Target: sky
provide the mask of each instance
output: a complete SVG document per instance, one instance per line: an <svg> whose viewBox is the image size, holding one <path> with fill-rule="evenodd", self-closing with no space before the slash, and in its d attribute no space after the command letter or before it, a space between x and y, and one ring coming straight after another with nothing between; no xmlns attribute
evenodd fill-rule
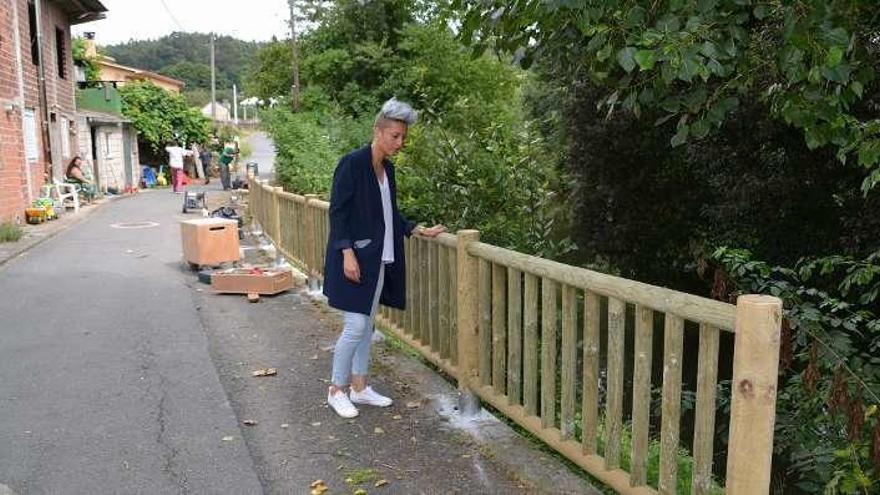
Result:
<svg viewBox="0 0 880 495"><path fill-rule="evenodd" d="M287 37L289 12L287 0L100 0L107 9L106 19L73 26L73 35L91 31L96 33L96 40L99 45L110 45L134 39L155 39L175 31L200 32L206 33L211 31L249 41L263 41L271 39L273 35L281 39Z"/></svg>

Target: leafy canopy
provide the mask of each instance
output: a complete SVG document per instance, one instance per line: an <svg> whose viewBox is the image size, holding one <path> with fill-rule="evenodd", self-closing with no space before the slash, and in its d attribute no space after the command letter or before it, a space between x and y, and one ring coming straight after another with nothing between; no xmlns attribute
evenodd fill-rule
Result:
<svg viewBox="0 0 880 495"><path fill-rule="evenodd" d="M662 2L651 0L529 0L516 3L498 0L456 0L453 5L463 11L461 36L479 51L489 46L514 54L514 59L527 66L536 60L573 83L586 81L605 88L606 94L599 104L610 114L620 106L640 116L646 109L661 113L657 125L676 119L676 131L670 142L676 147L691 139L700 139L720 126L745 95L757 96L766 102L774 115L801 129L810 149L831 145L842 162L854 155L869 174L861 188L866 192L880 182L880 119L861 102L867 86L875 83L880 47L880 4L874 0L673 0Z"/></svg>
<svg viewBox="0 0 880 495"><path fill-rule="evenodd" d="M183 142L205 142L210 135L210 120L194 108L190 108L182 95L169 92L149 82L140 81L127 84L120 88L123 115L131 120L143 140L150 144L153 149L157 150L172 138Z"/></svg>

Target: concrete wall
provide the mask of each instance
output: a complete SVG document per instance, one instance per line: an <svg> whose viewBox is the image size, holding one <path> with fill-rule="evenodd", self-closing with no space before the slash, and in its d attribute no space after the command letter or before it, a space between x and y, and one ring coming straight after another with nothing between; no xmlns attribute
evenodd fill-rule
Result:
<svg viewBox="0 0 880 495"><path fill-rule="evenodd" d="M78 126L81 130L78 141L79 153L85 163L92 171L100 191L106 192L109 187L121 192L130 186L138 186L141 177L137 144L136 133L130 124L90 124L85 117L79 117ZM127 182L124 140L126 137L125 128L131 129L127 136L131 143L130 161L131 167L129 176L131 183ZM93 156L92 135L90 127L95 127L95 156Z"/></svg>

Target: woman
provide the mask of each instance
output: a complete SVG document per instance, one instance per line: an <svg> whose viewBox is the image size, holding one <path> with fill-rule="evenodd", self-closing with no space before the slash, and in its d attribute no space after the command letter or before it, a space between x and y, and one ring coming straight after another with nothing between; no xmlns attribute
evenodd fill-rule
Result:
<svg viewBox="0 0 880 495"><path fill-rule="evenodd" d="M394 168L387 158L398 152L404 144L408 126L416 121L417 113L407 104L392 98L383 105L375 120L372 143L343 157L335 169L329 210L330 230L326 254L324 292L331 306L344 311L344 327L334 349L332 378L327 400L336 413L345 418L357 417L358 411L354 404L365 404L383 407L390 406L393 400L374 391L367 383L373 321L379 303L404 310L405 300L405 266L403 236L414 233L433 238L447 229L441 225L425 228L407 220L397 209ZM343 390L351 384L349 396Z"/></svg>
<svg viewBox="0 0 880 495"><path fill-rule="evenodd" d="M68 164L65 174L65 178L66 182L79 185L80 191L82 191L84 198L90 202L96 196L96 190L94 185L90 179L85 175L81 167L82 163L81 157L76 156Z"/></svg>

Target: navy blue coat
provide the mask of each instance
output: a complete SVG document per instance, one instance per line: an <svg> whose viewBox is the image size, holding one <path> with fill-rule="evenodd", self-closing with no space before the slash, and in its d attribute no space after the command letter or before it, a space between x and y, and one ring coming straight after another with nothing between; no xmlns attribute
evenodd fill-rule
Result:
<svg viewBox="0 0 880 495"><path fill-rule="evenodd" d="M369 315L371 309L380 270L385 228L378 180L372 165L372 157L370 145L344 155L335 169L329 209L330 227L325 262L323 291L332 307L345 311ZM406 219L398 210L396 198L396 183L393 165L386 160L384 164L391 195L393 226L394 262L386 265L383 288L379 303L398 309L405 309L406 275L403 235L410 235L416 224ZM361 278L361 283L350 282L344 275L342 249L353 248L359 263Z"/></svg>

